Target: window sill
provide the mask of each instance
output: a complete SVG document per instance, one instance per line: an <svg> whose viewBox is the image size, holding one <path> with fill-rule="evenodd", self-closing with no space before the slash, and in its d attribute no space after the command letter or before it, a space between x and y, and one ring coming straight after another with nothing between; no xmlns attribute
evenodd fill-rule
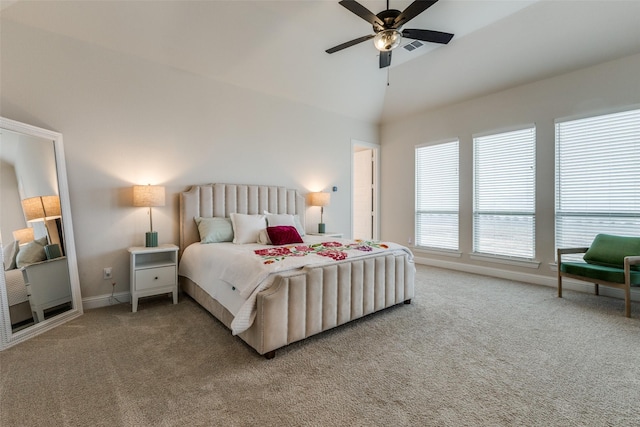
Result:
<svg viewBox="0 0 640 427"><path fill-rule="evenodd" d="M459 258L462 256L462 253L458 251L452 250L432 248L414 246L413 249L414 252L419 253L436 255L445 256Z"/></svg>
<svg viewBox="0 0 640 427"><path fill-rule="evenodd" d="M495 263L516 266L529 268L534 269L538 269L541 263L537 261L530 260L492 255L476 253L470 253L470 259L479 261Z"/></svg>

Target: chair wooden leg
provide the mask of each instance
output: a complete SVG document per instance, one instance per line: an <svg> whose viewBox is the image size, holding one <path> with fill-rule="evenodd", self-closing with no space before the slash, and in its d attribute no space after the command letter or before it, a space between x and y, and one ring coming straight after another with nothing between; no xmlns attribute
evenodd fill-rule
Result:
<svg viewBox="0 0 640 427"><path fill-rule="evenodd" d="M560 274L560 272L558 272L558 287L557 292L558 290L558 295L556 295L560 298L562 298L562 277Z"/></svg>
<svg viewBox="0 0 640 427"><path fill-rule="evenodd" d="M595 287L595 295L598 296L599 296L599 286L596 282Z"/></svg>

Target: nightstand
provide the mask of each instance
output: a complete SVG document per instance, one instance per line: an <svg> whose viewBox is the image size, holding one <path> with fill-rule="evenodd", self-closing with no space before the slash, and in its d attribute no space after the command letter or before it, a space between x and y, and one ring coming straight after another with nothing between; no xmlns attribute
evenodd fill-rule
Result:
<svg viewBox="0 0 640 427"><path fill-rule="evenodd" d="M172 293L174 305L178 302L177 274L178 246L171 244L165 244L157 247L132 247L128 249L130 256L130 286L131 292L132 312L137 312L138 298L165 293Z"/></svg>
<svg viewBox="0 0 640 427"><path fill-rule="evenodd" d="M306 234L314 236L326 237L335 238L343 238L343 233L335 232L329 232L321 233L313 232L311 233L306 233Z"/></svg>

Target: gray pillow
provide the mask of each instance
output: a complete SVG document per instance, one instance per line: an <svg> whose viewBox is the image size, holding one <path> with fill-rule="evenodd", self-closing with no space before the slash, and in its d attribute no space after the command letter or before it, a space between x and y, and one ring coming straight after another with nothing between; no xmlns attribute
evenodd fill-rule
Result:
<svg viewBox="0 0 640 427"><path fill-rule="evenodd" d="M233 241L234 235L231 221L229 218L211 217L194 217L195 221L198 227L201 240L201 243L210 243L229 242Z"/></svg>
<svg viewBox="0 0 640 427"><path fill-rule="evenodd" d="M17 268L21 268L28 265L46 260L46 254L43 247L47 245L47 237L42 237L31 242L26 245L22 246L19 251L16 258L16 262Z"/></svg>
<svg viewBox="0 0 640 427"><path fill-rule="evenodd" d="M3 254L4 270L6 271L16 269L16 258L19 251L19 241L15 241L3 247Z"/></svg>

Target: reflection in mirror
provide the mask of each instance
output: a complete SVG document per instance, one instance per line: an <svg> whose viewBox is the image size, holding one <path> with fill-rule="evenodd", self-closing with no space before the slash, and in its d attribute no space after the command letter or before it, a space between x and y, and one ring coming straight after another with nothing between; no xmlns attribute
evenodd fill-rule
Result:
<svg viewBox="0 0 640 427"><path fill-rule="evenodd" d="M82 313L80 300L77 270L68 202L61 135L2 118L0 133L0 235L3 263L3 273L0 277L0 317L3 347L12 344L59 324Z"/></svg>

